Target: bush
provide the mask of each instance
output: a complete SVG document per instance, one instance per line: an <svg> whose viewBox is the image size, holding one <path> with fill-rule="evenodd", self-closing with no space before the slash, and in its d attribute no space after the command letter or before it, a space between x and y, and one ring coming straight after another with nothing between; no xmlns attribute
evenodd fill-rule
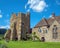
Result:
<svg viewBox="0 0 60 48"><path fill-rule="evenodd" d="M33 35L32 38L33 36L33 41L41 41L39 38L36 34L36 32L33 32L32 35Z"/></svg>
<svg viewBox="0 0 60 48"><path fill-rule="evenodd" d="M7 44L1 44L0 42L0 48L9 48L5 45Z"/></svg>
<svg viewBox="0 0 60 48"><path fill-rule="evenodd" d="M0 37L0 40L2 40L2 37Z"/></svg>
<svg viewBox="0 0 60 48"><path fill-rule="evenodd" d="M29 35L29 40L32 40L32 34Z"/></svg>

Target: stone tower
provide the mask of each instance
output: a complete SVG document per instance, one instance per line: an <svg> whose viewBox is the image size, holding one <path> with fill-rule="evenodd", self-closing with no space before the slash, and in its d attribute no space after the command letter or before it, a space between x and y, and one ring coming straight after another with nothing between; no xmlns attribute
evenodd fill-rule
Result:
<svg viewBox="0 0 60 48"><path fill-rule="evenodd" d="M16 15L17 14L12 14L10 21L10 28L11 32L8 34L10 34L9 38L11 39L9 40L14 40L18 39L16 40L26 39L26 33L28 32L29 34L30 30L30 13L29 12L25 14L23 13L19 13ZM6 38L8 33L7 31L4 37Z"/></svg>

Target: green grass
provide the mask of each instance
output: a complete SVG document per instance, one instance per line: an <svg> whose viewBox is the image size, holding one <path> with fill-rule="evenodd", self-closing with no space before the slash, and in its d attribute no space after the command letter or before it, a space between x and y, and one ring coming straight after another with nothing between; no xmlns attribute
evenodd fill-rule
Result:
<svg viewBox="0 0 60 48"><path fill-rule="evenodd" d="M5 36L2 34L0 34L0 38L3 38Z"/></svg>
<svg viewBox="0 0 60 48"><path fill-rule="evenodd" d="M1 34L0 33L0 37L3 37L5 35Z"/></svg>
<svg viewBox="0 0 60 48"><path fill-rule="evenodd" d="M10 41L9 43L5 43L5 41L0 41L0 43L2 43L8 46L8 48L60 48L60 42L40 42L36 41L38 42L28 41Z"/></svg>

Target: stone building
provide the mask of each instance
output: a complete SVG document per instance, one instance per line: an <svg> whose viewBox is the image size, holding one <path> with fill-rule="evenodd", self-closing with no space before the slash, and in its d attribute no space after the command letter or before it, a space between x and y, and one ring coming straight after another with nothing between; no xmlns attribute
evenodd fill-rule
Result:
<svg viewBox="0 0 60 48"><path fill-rule="evenodd" d="M40 39L41 41L50 42L60 42L60 16L55 16L54 12L52 15L53 16L48 19L43 18L32 30L32 32L36 32L36 34Z"/></svg>
<svg viewBox="0 0 60 48"><path fill-rule="evenodd" d="M4 38L6 38L10 40L17 40L26 39L26 33L29 33L30 27L30 13L29 12L25 14L23 13L19 13L16 15L17 14L12 14L10 21L10 28L5 34Z"/></svg>

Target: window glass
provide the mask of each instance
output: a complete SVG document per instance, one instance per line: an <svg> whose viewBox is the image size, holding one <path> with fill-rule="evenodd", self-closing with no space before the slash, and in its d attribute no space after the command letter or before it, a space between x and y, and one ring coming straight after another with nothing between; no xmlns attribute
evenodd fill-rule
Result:
<svg viewBox="0 0 60 48"><path fill-rule="evenodd" d="M41 28L39 26L38 32L42 32Z"/></svg>
<svg viewBox="0 0 60 48"><path fill-rule="evenodd" d="M43 31L43 33L47 33L48 32L46 28L44 28Z"/></svg>
<svg viewBox="0 0 60 48"><path fill-rule="evenodd" d="M55 24L53 27L53 38L56 39L57 37L57 26Z"/></svg>
<svg viewBox="0 0 60 48"><path fill-rule="evenodd" d="M46 32L47 34L47 30L46 28Z"/></svg>

